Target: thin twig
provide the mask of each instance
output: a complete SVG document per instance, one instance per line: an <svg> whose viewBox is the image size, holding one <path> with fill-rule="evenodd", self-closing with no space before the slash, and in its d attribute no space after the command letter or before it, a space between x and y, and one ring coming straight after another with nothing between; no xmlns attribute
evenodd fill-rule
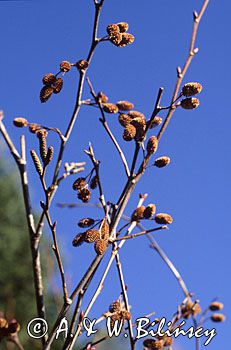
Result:
<svg viewBox="0 0 231 350"><path fill-rule="evenodd" d="M116 238L114 241L118 241L130 239L138 237L145 235L146 235L151 232L157 231L165 229L168 229L168 226L162 226L148 230L139 232L134 234L128 235L121 237Z"/></svg>
<svg viewBox="0 0 231 350"><path fill-rule="evenodd" d="M52 223L49 212L46 208L45 204L41 202L41 205L45 213L47 220L49 226L52 233L54 245L52 247L56 257L59 269L62 282L64 303L68 303L69 298L68 297L68 295L67 286L65 276L63 265L61 257L57 240L56 229L56 222Z"/></svg>
<svg viewBox="0 0 231 350"><path fill-rule="evenodd" d="M21 151L22 157L20 157L19 153L16 149L2 121L3 117L2 113L0 120L0 131L7 144L10 151L14 158L19 170L21 180L23 195L25 209L28 229L29 234L32 257L32 264L34 280L34 284L36 300L38 317L45 319L45 310L43 288L43 284L42 277L40 256L39 247L39 241L36 237L35 233L34 216L33 216L28 183L28 178L26 166L25 137L21 137ZM45 342L46 336L41 338L43 345Z"/></svg>
<svg viewBox="0 0 231 350"><path fill-rule="evenodd" d="M208 5L209 1L210 0L205 0L203 4L200 12L198 16L195 11L194 14L194 21L192 34L191 39L188 56L187 57L184 66L182 70L178 68L177 72L178 70L177 78L174 90L172 97L171 102L172 107L171 107L161 128L157 136L158 140L160 140L168 125L170 121L175 110L175 107L174 102L177 98L182 81L188 69L193 58L197 52L197 50L195 50L195 42L197 34L199 24L206 9Z"/></svg>
<svg viewBox="0 0 231 350"><path fill-rule="evenodd" d="M89 86L90 90L91 93L97 105L100 110L102 116L103 117L99 119L109 136L116 148L118 152L124 166L127 176L130 177L130 173L126 158L124 154L115 137L109 127L106 121L105 115L100 102L98 101L97 96L93 88L93 86L89 78L87 78L87 82Z"/></svg>

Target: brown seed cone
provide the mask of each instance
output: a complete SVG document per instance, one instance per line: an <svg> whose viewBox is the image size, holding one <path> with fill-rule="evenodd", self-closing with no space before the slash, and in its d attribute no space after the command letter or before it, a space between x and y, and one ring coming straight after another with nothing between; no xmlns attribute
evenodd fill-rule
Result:
<svg viewBox="0 0 231 350"><path fill-rule="evenodd" d="M156 223L164 225L167 224L171 224L173 221L173 219L171 215L164 213L158 213L157 215L156 213L155 219Z"/></svg>
<svg viewBox="0 0 231 350"><path fill-rule="evenodd" d="M85 239L85 242L90 243L92 243L99 239L100 235L100 232L98 230L90 229L86 231L85 237L84 241Z"/></svg>
<svg viewBox="0 0 231 350"><path fill-rule="evenodd" d="M149 204L145 209L143 215L145 219L149 219L155 214L156 210L156 205L154 204Z"/></svg>
<svg viewBox="0 0 231 350"><path fill-rule="evenodd" d="M100 103L107 103L108 99L108 98L103 92L99 92L97 96L97 101Z"/></svg>
<svg viewBox="0 0 231 350"><path fill-rule="evenodd" d="M89 202L91 197L91 193L89 189L88 188L84 188L80 190L79 189L78 196L78 200L79 198L82 202L86 203Z"/></svg>
<svg viewBox="0 0 231 350"><path fill-rule="evenodd" d="M122 39L118 45L118 47L123 47L133 43L135 39L135 38L132 34L128 33L123 33L122 35Z"/></svg>
<svg viewBox="0 0 231 350"><path fill-rule="evenodd" d="M109 309L110 312L112 313L119 312L120 310L120 302L118 301L114 301L114 302L110 304Z"/></svg>
<svg viewBox="0 0 231 350"><path fill-rule="evenodd" d="M100 228L100 235L101 239L103 239L108 240L110 232L110 228L107 222L107 221L106 217L102 222Z"/></svg>
<svg viewBox="0 0 231 350"><path fill-rule="evenodd" d="M107 26L107 33L110 35L114 33L119 33L120 31L120 29L118 25L116 24L111 24Z"/></svg>
<svg viewBox="0 0 231 350"><path fill-rule="evenodd" d="M118 321L118 322L120 325L121 317L120 313L116 313L111 316L110 317L110 324L112 328L114 326L116 321Z"/></svg>
<svg viewBox="0 0 231 350"><path fill-rule="evenodd" d="M119 123L124 127L125 127L131 123L132 119L129 115L125 114L120 114L118 118Z"/></svg>
<svg viewBox="0 0 231 350"><path fill-rule="evenodd" d="M129 124L125 127L123 134L123 139L126 141L130 141L134 139L136 135L136 129L133 125Z"/></svg>
<svg viewBox="0 0 231 350"><path fill-rule="evenodd" d="M13 120L13 124L17 127L26 127L28 125L28 121L24 118L16 118Z"/></svg>
<svg viewBox="0 0 231 350"><path fill-rule="evenodd" d="M151 338L147 338L149 339L145 339L143 342L143 346L146 348L150 349L151 350L152 348L153 343L154 345L155 340Z"/></svg>
<svg viewBox="0 0 231 350"><path fill-rule="evenodd" d="M76 66L79 71L82 70L86 70L88 68L89 64L86 60L78 60L80 61L76 62Z"/></svg>
<svg viewBox="0 0 231 350"><path fill-rule="evenodd" d="M125 320L129 320L127 321L131 320L131 313L129 311L125 310L121 311L121 318Z"/></svg>
<svg viewBox="0 0 231 350"><path fill-rule="evenodd" d="M145 138L145 126L142 120L138 120L138 118L135 119L137 120L133 120L131 124L133 125L135 122L136 132L135 140L140 142L144 140Z"/></svg>
<svg viewBox="0 0 231 350"><path fill-rule="evenodd" d="M122 38L122 34L118 32L114 32L110 34L109 37L110 42L117 46L119 46L120 42L121 44Z"/></svg>
<svg viewBox="0 0 231 350"><path fill-rule="evenodd" d="M43 168L41 164L40 160L35 151L36 150L31 150L30 153L34 163L37 173L41 176L42 176L43 170Z"/></svg>
<svg viewBox="0 0 231 350"><path fill-rule="evenodd" d="M185 84L182 89L182 92L184 96L189 97L193 96L201 92L202 90L202 85L199 83L195 82L192 82Z"/></svg>
<svg viewBox="0 0 231 350"><path fill-rule="evenodd" d="M161 168L167 166L170 162L170 158L165 156L161 157L160 157L155 160L154 165L159 168Z"/></svg>
<svg viewBox="0 0 231 350"><path fill-rule="evenodd" d="M156 340L152 346L152 350L158 350L163 349L164 345L163 347L163 341L161 340Z"/></svg>
<svg viewBox="0 0 231 350"><path fill-rule="evenodd" d="M139 221L144 218L144 216L145 206L139 206L141 207L137 207L134 211L131 217L131 221Z"/></svg>
<svg viewBox="0 0 231 350"><path fill-rule="evenodd" d="M48 131L44 129L39 128L41 129L37 130L36 135L39 139L45 137L45 139L48 135Z"/></svg>
<svg viewBox="0 0 231 350"><path fill-rule="evenodd" d="M127 31L129 28L129 24L126 22L120 22L116 24L118 25L117 26L119 27L119 31L122 33L127 32Z"/></svg>
<svg viewBox="0 0 231 350"><path fill-rule="evenodd" d="M85 178L81 177L79 178L77 178L74 182L72 186L73 190L80 190L84 188L85 185L86 187L86 182Z"/></svg>
<svg viewBox="0 0 231 350"><path fill-rule="evenodd" d="M128 114L132 119L138 118L144 120L145 122L145 115L142 113L138 111L132 110L134 111L129 111Z"/></svg>
<svg viewBox="0 0 231 350"><path fill-rule="evenodd" d="M43 162L44 163L46 162L47 154L47 148L46 137L42 136L40 136L39 139L39 143L40 155Z"/></svg>
<svg viewBox="0 0 231 350"><path fill-rule="evenodd" d="M51 73L46 74L43 78L42 81L44 85L49 86L53 84L54 82L55 84L56 79L57 79L55 75Z"/></svg>
<svg viewBox="0 0 231 350"><path fill-rule="evenodd" d="M60 64L60 70L63 72L68 72L71 68L72 66L70 62L68 61L62 61Z"/></svg>
<svg viewBox="0 0 231 350"><path fill-rule="evenodd" d="M96 241L94 247L95 251L97 254L98 255L103 255L105 252L108 246L108 240L100 239Z"/></svg>
<svg viewBox="0 0 231 350"><path fill-rule="evenodd" d="M96 175L91 179L90 184L90 188L94 190L95 189L98 187L98 176Z"/></svg>
<svg viewBox="0 0 231 350"><path fill-rule="evenodd" d="M45 86L41 89L40 94L40 99L41 103L45 103L51 96L53 92L53 88L50 86Z"/></svg>
<svg viewBox="0 0 231 350"><path fill-rule="evenodd" d="M134 108L134 104L128 101L118 101L116 104L119 110L124 111L128 111L133 109Z"/></svg>
<svg viewBox="0 0 231 350"><path fill-rule="evenodd" d="M214 313L211 317L211 319L212 321L217 323L220 322L224 322L225 320L225 315L220 313Z"/></svg>
<svg viewBox="0 0 231 350"><path fill-rule="evenodd" d="M85 218L81 219L78 223L78 226L82 228L85 228L93 226L95 222L95 220L91 218Z"/></svg>
<svg viewBox="0 0 231 350"><path fill-rule="evenodd" d="M152 128L159 126L162 122L162 118L158 116L155 116L153 120L150 122L150 127L149 125L150 129L154 129Z"/></svg>
<svg viewBox="0 0 231 350"><path fill-rule="evenodd" d="M12 319L9 323L8 325L8 329L9 333L13 334L19 332L21 328L19 323L18 323L16 319Z"/></svg>
<svg viewBox="0 0 231 350"><path fill-rule="evenodd" d="M157 150L158 146L158 140L156 136L151 136L149 140L148 139L147 147L147 151L148 155L154 154Z"/></svg>
<svg viewBox="0 0 231 350"><path fill-rule="evenodd" d="M48 149L46 158L45 163L47 165L51 162L53 158L54 150L53 146L49 146Z"/></svg>
<svg viewBox="0 0 231 350"><path fill-rule="evenodd" d="M2 317L0 317L0 330L3 329L7 328L8 327L8 323L6 319Z"/></svg>
<svg viewBox="0 0 231 350"><path fill-rule="evenodd" d="M163 339L164 343L163 345L166 346L171 346L173 342L173 339L171 337L167 337Z"/></svg>
<svg viewBox="0 0 231 350"><path fill-rule="evenodd" d="M185 109L194 109L198 107L200 103L199 99L195 98L186 98L181 101L181 107Z"/></svg>
<svg viewBox="0 0 231 350"><path fill-rule="evenodd" d="M32 133L36 133L41 129L40 125L36 124L31 124L33 123L29 124L29 131Z"/></svg>
<svg viewBox="0 0 231 350"><path fill-rule="evenodd" d="M215 311L222 310L224 306L223 303L215 301L211 303L209 307L209 308L211 311Z"/></svg>
<svg viewBox="0 0 231 350"><path fill-rule="evenodd" d="M85 231L84 233L80 233L76 235L72 242L72 244L74 247L78 247L78 246L82 245L83 241L84 243L85 237Z"/></svg>
<svg viewBox="0 0 231 350"><path fill-rule="evenodd" d="M105 103L103 106L103 110L107 113L114 113L112 114L118 113L118 108L115 104L111 103Z"/></svg>
<svg viewBox="0 0 231 350"><path fill-rule="evenodd" d="M63 79L60 77L59 79L58 77L56 81L53 85L53 90L54 94L58 94L62 89L63 85Z"/></svg>
<svg viewBox="0 0 231 350"><path fill-rule="evenodd" d="M185 319L188 319L191 315L195 316L201 312L201 308L199 304L191 301L188 301L186 305L183 305L181 309L182 315Z"/></svg>

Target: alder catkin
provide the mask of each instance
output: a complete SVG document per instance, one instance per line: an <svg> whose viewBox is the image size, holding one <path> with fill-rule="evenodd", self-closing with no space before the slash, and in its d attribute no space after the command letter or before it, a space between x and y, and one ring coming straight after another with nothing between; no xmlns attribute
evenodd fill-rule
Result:
<svg viewBox="0 0 231 350"><path fill-rule="evenodd" d="M37 173L41 176L42 176L43 170L40 160L35 151L36 150L31 150L30 153L36 169Z"/></svg>
<svg viewBox="0 0 231 350"><path fill-rule="evenodd" d="M24 118L16 118L13 120L13 124L17 127L26 127L28 125L28 121Z"/></svg>
<svg viewBox="0 0 231 350"><path fill-rule="evenodd" d="M53 146L49 146L47 152L46 161L45 159L45 164L47 165L51 162L53 158L54 150Z"/></svg>

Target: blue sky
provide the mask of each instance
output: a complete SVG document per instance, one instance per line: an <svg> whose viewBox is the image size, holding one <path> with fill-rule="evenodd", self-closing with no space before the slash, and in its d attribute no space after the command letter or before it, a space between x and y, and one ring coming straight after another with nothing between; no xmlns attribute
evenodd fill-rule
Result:
<svg viewBox="0 0 231 350"><path fill-rule="evenodd" d="M174 221L169 230L155 234L157 241L173 261L182 274L189 288L201 302L204 308L215 296L224 302L227 321L217 327L218 335L209 346L210 350L229 345L228 334L230 327L230 282L229 277L230 231L229 227L231 191L230 184L230 125L229 111L230 75L229 69L230 53L229 22L230 4L211 1L200 26L197 41L199 51L184 81L198 81L204 86L200 96L201 106L193 111L177 110L160 144L157 156L166 155L171 157L171 165L164 169L149 169L139 184L126 210L129 216L136 205L139 192L149 194L147 203L154 202L159 212L167 212L172 214ZM17 145L22 131L11 126L15 116L26 116L29 121L57 127L64 131L73 109L78 76L74 69L66 75L62 92L45 104L39 102L42 75L49 72L57 72L61 60L66 59L74 62L87 56L93 18L93 1L28 1L0 2L1 70L0 90L1 94L1 107L5 114L5 122L14 141ZM163 104L169 103L176 76L176 67L183 64L187 53L192 26L192 12L201 8L202 0L176 1L139 1L105 0L99 31L99 35L104 35L107 24L124 20L130 24L130 31L136 39L133 45L120 49L108 43L98 47L88 74L96 90L102 90L109 96L111 103L123 99L133 101L136 109L141 111L147 116L151 114L159 86L164 86ZM178 284L162 261L149 247L147 239L143 237L128 241L121 254L132 310L137 318L154 310L157 316L170 318L183 296ZM97 110L83 107L65 153L65 161L88 161L83 151L91 140L97 158L101 160L101 172L107 200L116 201L123 186L125 178L120 160L98 120L99 114ZM71 188L74 178L69 178L61 187L54 201L52 212L53 218L58 218L58 231L62 249L66 255L65 267L68 271L71 286L79 278L94 255L92 247L88 246L78 249L72 248L71 241L78 230L77 221L84 216L100 217L101 212L94 209L62 209L55 207L58 202L77 202L76 195ZM118 295L120 290L115 267L113 269L91 315L100 315ZM133 145L125 143L122 138L122 129L115 116L108 115L108 121L130 161ZM38 189L40 185L30 162L29 167L33 202L37 210L40 198ZM194 341L177 339L175 349L195 349ZM37 140L26 131L28 148L37 148ZM57 155L57 139L51 134L48 142L55 145ZM85 85L84 97L89 98L89 90ZM89 161L86 168L86 174L91 168ZM91 202L98 201L95 193Z"/></svg>

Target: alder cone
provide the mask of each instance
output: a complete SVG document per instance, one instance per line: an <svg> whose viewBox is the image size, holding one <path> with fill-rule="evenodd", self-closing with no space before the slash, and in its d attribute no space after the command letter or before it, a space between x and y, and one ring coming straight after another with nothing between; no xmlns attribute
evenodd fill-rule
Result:
<svg viewBox="0 0 231 350"><path fill-rule="evenodd" d="M134 108L134 104L128 101L118 101L116 104L119 110L124 111L128 111L133 109Z"/></svg>
<svg viewBox="0 0 231 350"><path fill-rule="evenodd" d="M110 304L109 309L109 311L112 313L121 311L120 310L120 302L118 301L114 301L114 302Z"/></svg>
<svg viewBox="0 0 231 350"><path fill-rule="evenodd" d="M173 219L171 215L164 213L158 213L155 217L155 219L156 223L161 224L171 224L173 221Z"/></svg>
<svg viewBox="0 0 231 350"><path fill-rule="evenodd" d="M202 90L202 85L199 83L195 82L192 82L185 84L182 89L182 94L187 97L190 97L195 95L201 92Z"/></svg>
<svg viewBox="0 0 231 350"><path fill-rule="evenodd" d="M105 103L103 106L103 108L104 112L113 114L118 113L118 108L115 104L111 103Z"/></svg>
<svg viewBox="0 0 231 350"><path fill-rule="evenodd" d="M120 31L120 29L118 25L116 24L109 24L107 27L107 33L110 35L114 33L119 33Z"/></svg>
<svg viewBox="0 0 231 350"><path fill-rule="evenodd" d="M58 78L54 84L53 85L53 91L56 95L57 94L62 90L63 84L63 80L62 78Z"/></svg>
<svg viewBox="0 0 231 350"><path fill-rule="evenodd" d="M209 307L209 308L211 311L215 311L222 310L224 306L223 303L215 301L216 302L212 302Z"/></svg>
<svg viewBox="0 0 231 350"><path fill-rule="evenodd" d="M91 193L89 189L87 188L83 188L79 190L78 195L78 200L79 198L82 202L86 203L89 202L91 197Z"/></svg>
<svg viewBox="0 0 231 350"><path fill-rule="evenodd" d="M195 98L186 98L181 101L181 107L185 109L192 110L190 109L194 109L198 107L200 103L199 99Z"/></svg>
<svg viewBox="0 0 231 350"><path fill-rule="evenodd" d="M86 241L84 242L91 243L92 243L99 239L100 234L98 230L90 229L86 231L84 240Z"/></svg>
<svg viewBox="0 0 231 350"><path fill-rule="evenodd" d="M95 221L94 219L90 218L85 218L81 219L78 223L78 226L82 228L86 228L91 226L94 225Z"/></svg>
<svg viewBox="0 0 231 350"><path fill-rule="evenodd" d="M123 113L119 115L118 120L120 124L124 127L125 127L131 123L132 119L128 114L125 114Z"/></svg>
<svg viewBox="0 0 231 350"><path fill-rule="evenodd" d="M86 186L86 182L85 178L81 177L79 178L77 178L74 182L72 186L73 188L73 190L80 190Z"/></svg>
<svg viewBox="0 0 231 350"><path fill-rule="evenodd" d="M131 217L131 221L139 221L144 218L144 216L145 206L141 206L137 208L136 208L133 213Z"/></svg>
<svg viewBox="0 0 231 350"><path fill-rule="evenodd" d="M149 204L145 209L143 215L145 219L149 219L155 214L156 210L156 205L154 204Z"/></svg>
<svg viewBox="0 0 231 350"><path fill-rule="evenodd" d="M123 133L123 138L124 140L130 142L128 141L132 141L135 138L136 134L136 128L132 125L130 124L126 126Z"/></svg>
<svg viewBox="0 0 231 350"><path fill-rule="evenodd" d="M123 47L133 43L135 39L135 38L132 34L128 33L123 33L122 35L122 39L118 45L118 47Z"/></svg>
<svg viewBox="0 0 231 350"><path fill-rule="evenodd" d="M71 69L71 63L68 61L62 61L60 64L60 69L61 71L66 73L67 72Z"/></svg>
<svg viewBox="0 0 231 350"><path fill-rule="evenodd" d="M48 100L51 96L53 92L53 88L50 86L45 86L41 89L40 94L40 99L41 103L44 103L48 101Z"/></svg>
<svg viewBox="0 0 231 350"><path fill-rule="evenodd" d="M158 140L156 136L152 136L148 141L147 146L147 152L149 155L153 154L157 151L158 145Z"/></svg>
<svg viewBox="0 0 231 350"><path fill-rule="evenodd" d="M89 64L86 60L78 60L80 61L76 62L76 66L78 70L84 70L88 68Z"/></svg>
<svg viewBox="0 0 231 350"><path fill-rule="evenodd" d="M127 32L127 31L129 28L129 24L126 22L120 22L116 24L118 25L117 26L119 27L119 31L122 33Z"/></svg>
<svg viewBox="0 0 231 350"><path fill-rule="evenodd" d="M101 103L107 103L108 99L108 98L102 91L98 93L97 97L97 101Z"/></svg>
<svg viewBox="0 0 231 350"><path fill-rule="evenodd" d="M85 233L80 233L76 235L72 242L72 245L75 247L77 247L81 245L84 241L85 237Z"/></svg>
<svg viewBox="0 0 231 350"><path fill-rule="evenodd" d="M161 157L160 157L155 160L154 165L155 166L159 168L162 168L166 166L170 163L170 158L165 156Z"/></svg>
<svg viewBox="0 0 231 350"><path fill-rule="evenodd" d="M17 127L26 127L28 125L28 121L24 118L16 118L13 120L13 124Z"/></svg>
<svg viewBox="0 0 231 350"><path fill-rule="evenodd" d="M217 323L222 322L226 321L225 320L225 316L224 314L214 313L211 317L211 319L212 321Z"/></svg>
<svg viewBox="0 0 231 350"><path fill-rule="evenodd" d="M94 247L95 251L97 254L98 255L103 255L105 252L108 246L108 241L103 239L100 239L96 241Z"/></svg>
<svg viewBox="0 0 231 350"><path fill-rule="evenodd" d="M44 85L49 86L53 84L54 82L55 84L56 79L57 79L55 75L51 73L46 74L43 78L42 81Z"/></svg>

